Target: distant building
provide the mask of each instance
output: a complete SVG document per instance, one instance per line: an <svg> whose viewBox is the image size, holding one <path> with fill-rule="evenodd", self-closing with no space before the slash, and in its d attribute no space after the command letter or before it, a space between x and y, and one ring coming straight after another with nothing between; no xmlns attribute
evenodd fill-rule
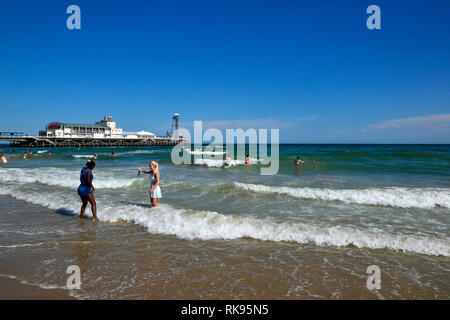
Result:
<svg viewBox="0 0 450 320"><path fill-rule="evenodd" d="M153 138L157 136L153 133L145 131L140 131L138 132L124 132L123 136L125 137L123 138L135 139L140 138L144 139L145 138Z"/></svg>
<svg viewBox="0 0 450 320"><path fill-rule="evenodd" d="M122 138L124 137L122 128L116 128L116 122L112 121L112 116L105 116L104 119L99 122L97 122L93 125L87 124L70 123L54 122L48 124L45 129L39 132L39 136L51 137L64 138L77 138L81 137L96 138Z"/></svg>

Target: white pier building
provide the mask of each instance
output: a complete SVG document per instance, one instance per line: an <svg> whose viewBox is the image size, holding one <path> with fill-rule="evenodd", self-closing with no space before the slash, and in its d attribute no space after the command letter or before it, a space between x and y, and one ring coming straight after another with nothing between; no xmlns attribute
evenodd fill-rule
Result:
<svg viewBox="0 0 450 320"><path fill-rule="evenodd" d="M58 138L93 138L97 139L106 138L137 139L142 138L153 138L157 136L150 132L145 131L135 132L124 132L122 128L118 128L115 121L114 123L111 116L105 116L104 119L92 125L88 124L71 123L53 122L48 124L45 129L39 132L39 137Z"/></svg>

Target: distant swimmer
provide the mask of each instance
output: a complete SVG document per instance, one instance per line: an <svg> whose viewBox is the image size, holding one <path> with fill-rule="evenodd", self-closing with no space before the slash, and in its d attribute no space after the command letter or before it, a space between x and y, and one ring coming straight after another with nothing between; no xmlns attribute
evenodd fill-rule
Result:
<svg viewBox="0 0 450 320"><path fill-rule="evenodd" d="M305 161L301 160L299 156L298 156L296 160L295 159L295 164L298 165L304 162Z"/></svg>
<svg viewBox="0 0 450 320"><path fill-rule="evenodd" d="M248 154L245 159L245 164L248 165L250 164L250 158Z"/></svg>
<svg viewBox="0 0 450 320"><path fill-rule="evenodd" d="M0 163L7 163L7 160L5 156L3 155L5 154L1 154L0 157Z"/></svg>
<svg viewBox="0 0 450 320"><path fill-rule="evenodd" d="M27 154L28 153L24 152L23 159L26 160L27 160Z"/></svg>
<svg viewBox="0 0 450 320"><path fill-rule="evenodd" d="M95 199L93 195L96 190L92 184L94 177L92 172L96 165L94 161L89 160L85 165L85 167L81 170L80 177L80 185L78 188L78 194L81 198L82 204L80 215L80 219L84 219L84 213L88 202L90 203L94 219L97 220L96 203Z"/></svg>
<svg viewBox="0 0 450 320"><path fill-rule="evenodd" d="M138 172L142 172L146 174L151 174L150 178L151 182L149 193L152 206L157 207L160 205L157 203L157 199L162 198L162 196L160 186L159 166L157 162L155 161L151 161L149 165L150 170L143 170L140 168L138 168Z"/></svg>
<svg viewBox="0 0 450 320"><path fill-rule="evenodd" d="M93 160L97 160L97 157L95 153L93 156Z"/></svg>
<svg viewBox="0 0 450 320"><path fill-rule="evenodd" d="M115 154L113 151L110 156L113 160L115 158Z"/></svg>
<svg viewBox="0 0 450 320"><path fill-rule="evenodd" d="M29 151L29 155L31 156L32 155L32 151L30 149Z"/></svg>
<svg viewBox="0 0 450 320"><path fill-rule="evenodd" d="M230 156L226 156L225 162L224 162L223 166L225 167L229 167L231 163L231 158Z"/></svg>
<svg viewBox="0 0 450 320"><path fill-rule="evenodd" d="M51 156L53 154L50 152L48 152L48 155Z"/></svg>

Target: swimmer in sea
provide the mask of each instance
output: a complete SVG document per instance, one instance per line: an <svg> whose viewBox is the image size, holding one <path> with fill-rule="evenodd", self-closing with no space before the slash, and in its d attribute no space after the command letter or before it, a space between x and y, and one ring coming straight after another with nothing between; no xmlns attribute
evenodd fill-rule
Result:
<svg viewBox="0 0 450 320"><path fill-rule="evenodd" d="M92 184L94 177L92 173L94 169L95 165L94 161L89 160L86 164L84 168L82 168L80 175L80 180L81 184L78 188L78 194L81 198L82 204L80 215L80 219L84 219L84 213L88 202L90 203L94 219L98 221L96 207L96 203L95 199L93 195L96 190Z"/></svg>
<svg viewBox="0 0 450 320"><path fill-rule="evenodd" d="M223 166L225 167L229 167L231 163L231 158L230 156L226 156L226 158Z"/></svg>
<svg viewBox="0 0 450 320"><path fill-rule="evenodd" d="M245 164L248 165L250 164L250 158L248 154L245 159Z"/></svg>
<svg viewBox="0 0 450 320"><path fill-rule="evenodd" d="M0 163L7 163L7 160L5 156L3 155L5 154L1 154L0 157Z"/></svg>
<svg viewBox="0 0 450 320"><path fill-rule="evenodd" d="M295 164L298 165L304 162L305 161L301 160L299 156L298 156L296 160L295 159Z"/></svg>
<svg viewBox="0 0 450 320"><path fill-rule="evenodd" d="M115 154L113 151L110 156L113 160L115 158Z"/></svg>
<svg viewBox="0 0 450 320"><path fill-rule="evenodd" d="M27 160L27 153L25 152L23 156L23 159L26 160Z"/></svg>

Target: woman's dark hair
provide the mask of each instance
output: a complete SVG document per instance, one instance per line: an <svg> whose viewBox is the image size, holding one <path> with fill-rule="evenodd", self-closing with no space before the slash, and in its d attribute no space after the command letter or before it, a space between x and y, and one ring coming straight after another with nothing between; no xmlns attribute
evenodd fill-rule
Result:
<svg viewBox="0 0 450 320"><path fill-rule="evenodd" d="M94 161L88 160L85 165L86 165L87 168L92 169L95 167L96 163Z"/></svg>

